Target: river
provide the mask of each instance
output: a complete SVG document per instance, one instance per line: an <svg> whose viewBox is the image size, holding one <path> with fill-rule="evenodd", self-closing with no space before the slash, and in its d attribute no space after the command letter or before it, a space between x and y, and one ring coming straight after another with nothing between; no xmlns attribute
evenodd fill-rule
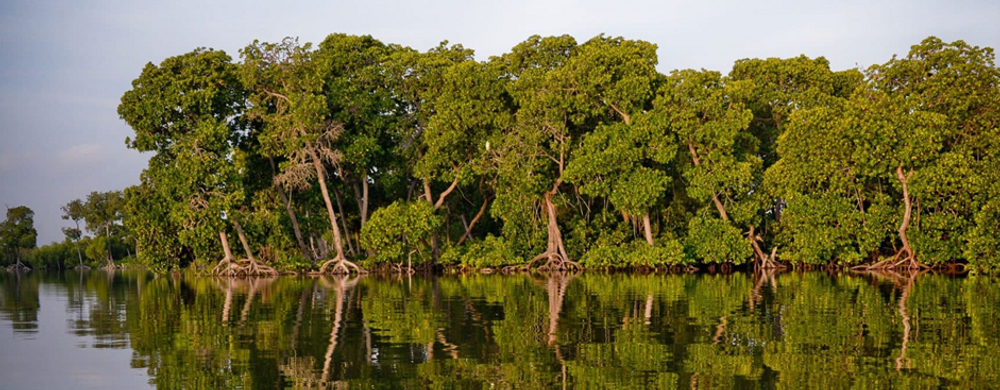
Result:
<svg viewBox="0 0 1000 390"><path fill-rule="evenodd" d="M538 275L308 277L244 280L195 277L157 277L144 271L0 273L0 389L94 389L455 388L614 388L618 389L721 388L987 388L1000 384L1000 279L983 276L836 274L831 273L634 275L620 274Z"/></svg>

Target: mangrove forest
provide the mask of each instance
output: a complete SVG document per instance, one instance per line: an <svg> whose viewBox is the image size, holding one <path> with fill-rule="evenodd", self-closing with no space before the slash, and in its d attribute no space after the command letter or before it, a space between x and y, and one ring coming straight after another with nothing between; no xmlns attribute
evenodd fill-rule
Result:
<svg viewBox="0 0 1000 390"><path fill-rule="evenodd" d="M589 270L682 270L742 267L765 269L828 267L874 270L948 269L990 273L1000 266L1000 75L993 49L929 37L903 53L866 69L832 70L824 57L739 59L728 73L689 69L660 73L655 43L600 35L581 43L571 36L531 37L498 56L478 60L471 49L447 42L423 51L362 36L332 34L317 45L288 38L278 42L254 41L234 55L204 47L145 66L121 97L118 114L134 131L124 145L150 156L138 185L67 202L64 210L66 241L36 249L30 208L8 208L0 233L5 264L20 268L121 267L123 263L144 266L160 274L188 268L217 275L266 275L309 272L338 274L456 270L487 272Z"/></svg>

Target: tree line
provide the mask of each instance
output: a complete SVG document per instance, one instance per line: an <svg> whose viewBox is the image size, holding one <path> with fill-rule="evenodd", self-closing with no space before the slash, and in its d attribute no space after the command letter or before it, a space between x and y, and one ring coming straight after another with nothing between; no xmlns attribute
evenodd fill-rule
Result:
<svg viewBox="0 0 1000 390"><path fill-rule="evenodd" d="M34 226L34 211L26 206L8 207L6 218L0 225L0 245L4 252L4 264L10 264L13 269L29 269L33 268L53 269L72 268L88 270L91 266L105 268L118 268L124 264L117 264L115 259L122 259L129 263L134 263L135 242L129 231L123 228L122 223L125 200L122 191L101 192L95 191L82 199L75 199L61 207L63 220L71 221L74 225L62 228L65 240L36 248L37 232ZM92 236L84 235L88 231Z"/></svg>
<svg viewBox="0 0 1000 390"><path fill-rule="evenodd" d="M343 273L379 268L401 270L439 266L490 269L660 268L718 264L779 268L791 266L846 266L870 268L921 268L958 264L985 271L1000 265L1000 157L1000 77L992 49L930 37L911 47L910 52L864 70L832 71L826 58L738 59L729 74L706 70L657 71L656 44L601 35L580 44L572 36L531 37L502 55L476 62L472 50L445 42L424 52L362 36L332 34L317 46L291 39L273 43L255 41L240 51L238 62L222 51L201 48L145 67L122 98L118 113L135 132L126 145L152 155L138 185L125 189L121 218L140 262L160 272L193 265L224 274L261 274L293 269ZM241 246L228 243L234 232Z"/></svg>

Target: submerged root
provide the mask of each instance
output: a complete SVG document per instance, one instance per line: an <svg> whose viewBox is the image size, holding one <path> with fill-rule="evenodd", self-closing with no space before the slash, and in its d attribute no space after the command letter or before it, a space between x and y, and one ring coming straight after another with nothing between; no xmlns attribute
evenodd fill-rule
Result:
<svg viewBox="0 0 1000 390"><path fill-rule="evenodd" d="M361 274L367 273L366 271L354 263L341 256L337 257L326 261L320 266L318 273L321 274L327 274L327 273L336 275L340 274L345 275L350 274L352 270L356 273Z"/></svg>

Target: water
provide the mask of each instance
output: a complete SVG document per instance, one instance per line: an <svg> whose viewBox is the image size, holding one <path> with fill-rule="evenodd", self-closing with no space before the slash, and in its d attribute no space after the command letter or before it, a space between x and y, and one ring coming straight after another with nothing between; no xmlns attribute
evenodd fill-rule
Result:
<svg viewBox="0 0 1000 390"><path fill-rule="evenodd" d="M940 275L921 275L913 279L816 273L794 273L765 277L750 275L587 275L551 278L522 276L303 278L247 281L189 277L155 277L143 272L68 272L60 273L0 274L0 389L122 389L327 388L638 388L980 388L997 387L1000 379L1000 280L984 277L957 278Z"/></svg>

